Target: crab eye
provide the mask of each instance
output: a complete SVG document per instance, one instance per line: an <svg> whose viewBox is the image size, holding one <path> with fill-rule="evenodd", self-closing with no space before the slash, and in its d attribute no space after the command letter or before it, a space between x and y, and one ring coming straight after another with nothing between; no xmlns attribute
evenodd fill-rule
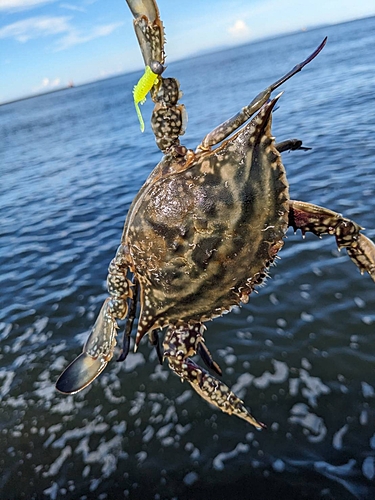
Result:
<svg viewBox="0 0 375 500"><path fill-rule="evenodd" d="M159 62L155 60L152 60L150 63L150 68L152 71L154 73L160 76L163 72L165 69L165 67Z"/></svg>

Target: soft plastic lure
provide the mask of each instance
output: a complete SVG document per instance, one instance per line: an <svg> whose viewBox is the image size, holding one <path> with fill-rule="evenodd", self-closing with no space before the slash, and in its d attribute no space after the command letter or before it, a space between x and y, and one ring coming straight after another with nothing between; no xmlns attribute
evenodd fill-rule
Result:
<svg viewBox="0 0 375 500"><path fill-rule="evenodd" d="M133 92L134 102L137 114L140 124L141 131L144 132L144 123L142 115L138 104L143 104L146 100L147 93L149 92L158 80L158 75L147 65L144 73L138 82L134 87Z"/></svg>

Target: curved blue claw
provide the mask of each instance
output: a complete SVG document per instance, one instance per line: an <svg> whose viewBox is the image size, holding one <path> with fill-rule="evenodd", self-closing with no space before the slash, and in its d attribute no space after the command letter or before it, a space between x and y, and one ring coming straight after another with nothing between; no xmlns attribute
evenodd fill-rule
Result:
<svg viewBox="0 0 375 500"><path fill-rule="evenodd" d="M115 338L117 326L112 310L113 304L110 298L107 298L103 305L96 321L80 355L65 369L56 382L56 389L61 392L67 394L73 394L78 392L88 386L105 368L112 357L115 344ZM122 308L125 315L127 311L127 306L125 301Z"/></svg>
<svg viewBox="0 0 375 500"><path fill-rule="evenodd" d="M86 352L82 352L64 371L57 380L56 385L56 389L60 392L67 394L75 394L86 387L104 370L108 363L104 358L94 358Z"/></svg>

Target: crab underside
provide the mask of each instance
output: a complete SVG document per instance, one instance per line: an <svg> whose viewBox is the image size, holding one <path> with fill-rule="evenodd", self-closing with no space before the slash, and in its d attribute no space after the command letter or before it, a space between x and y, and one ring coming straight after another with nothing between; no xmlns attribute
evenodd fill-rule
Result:
<svg viewBox="0 0 375 500"><path fill-rule="evenodd" d="M180 97L179 82L173 78L164 78L164 29L154 0L126 0L135 18L134 26L146 67L145 75L134 89L135 103L140 117L139 105L149 90L155 105L151 121L157 144L164 154L134 200L127 217L120 245L109 267L107 282L109 296L105 301L81 354L66 369L57 381L56 388L63 393L75 393L87 386L102 372L113 355L116 342L117 320L127 319L122 350L119 360L124 360L129 352L130 336L139 303L140 307L135 349L146 332L157 351L160 362L167 358L170 368L183 380L187 380L198 394L224 412L237 415L258 428L265 426L253 417L243 402L220 380L210 373L222 374L205 344L203 323L228 311L234 306L248 301L249 295L257 285L261 284L283 243L288 226L318 235L329 234L334 235L339 249L344 248L362 273L366 270L375 282L375 244L360 232L362 228L356 223L326 208L290 199L287 178L280 154L284 151L304 148L301 141L294 139L276 144L271 132L272 111L281 94L272 99L270 94L317 56L326 43L326 38L310 56L262 92L237 114L217 127L205 137L194 152L180 144L179 137L185 132L186 114L184 106L178 102ZM191 358L198 353L209 370L204 369ZM158 331L166 328L162 348L159 342Z"/></svg>

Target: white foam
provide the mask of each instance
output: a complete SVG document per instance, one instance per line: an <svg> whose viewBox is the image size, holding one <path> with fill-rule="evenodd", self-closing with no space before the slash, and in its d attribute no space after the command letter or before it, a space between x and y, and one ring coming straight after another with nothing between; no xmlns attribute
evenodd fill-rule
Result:
<svg viewBox="0 0 375 500"><path fill-rule="evenodd" d="M363 381L361 384L362 386L362 392L364 397L366 398L373 397L375 396L375 392L374 387L367 383Z"/></svg>
<svg viewBox="0 0 375 500"><path fill-rule="evenodd" d="M0 379L3 378L4 380L0 390L0 397L3 398L10 391L11 385L15 376L15 372L13 371L5 370L7 369L3 368L1 369L0 370Z"/></svg>
<svg viewBox="0 0 375 500"><path fill-rule="evenodd" d="M43 477L48 477L57 475L66 459L70 456L72 455L72 449L70 446L66 446L62 451L58 458L51 464L48 470L49 471L43 472Z"/></svg>
<svg viewBox="0 0 375 500"><path fill-rule="evenodd" d="M338 430L334 435L332 444L335 449L337 450L341 450L342 448L342 441L344 436L347 432L349 428L348 424L346 424Z"/></svg>
<svg viewBox="0 0 375 500"><path fill-rule="evenodd" d="M102 434L109 429L109 425L103 422L99 422L92 421L94 422L90 422L83 427L69 430L65 431L61 437L57 440L53 442L52 447L55 448L63 448L68 440L77 439L87 436L89 436L92 434Z"/></svg>
<svg viewBox="0 0 375 500"><path fill-rule="evenodd" d="M224 462L236 457L241 453L246 453L250 450L250 445L246 443L238 443L234 450L225 453L225 452L220 453L214 458L213 463L213 467L214 469L219 471L223 470L225 466Z"/></svg>
<svg viewBox="0 0 375 500"><path fill-rule="evenodd" d="M198 474L196 472L192 471L188 473L187 473L183 479L184 484L185 484L188 486L192 486L199 478Z"/></svg>
<svg viewBox="0 0 375 500"><path fill-rule="evenodd" d="M299 424L307 431L307 437L308 441L313 442L319 442L323 441L327 433L327 429L322 418L310 412L308 406L303 403L296 403L290 411L292 415L288 420L292 423Z"/></svg>
<svg viewBox="0 0 375 500"><path fill-rule="evenodd" d="M285 382L288 378L289 374L289 370L288 365L284 362L279 361L273 359L272 361L275 371L273 374L268 371L264 372L263 375L257 378L254 378L253 383L257 388L262 389L267 388L270 384L275 383L281 383Z"/></svg>
<svg viewBox="0 0 375 500"><path fill-rule="evenodd" d="M319 377L314 377L309 374L306 370L300 369L300 380L304 383L306 387L301 390L302 394L308 401L310 405L314 407L317 406L317 399L320 395L324 394L328 394L331 392L330 388L323 383Z"/></svg>
<svg viewBox="0 0 375 500"><path fill-rule="evenodd" d="M143 436L142 440L144 443L148 443L153 437L155 432L154 428L150 425L149 424L143 432Z"/></svg>
<svg viewBox="0 0 375 500"><path fill-rule="evenodd" d="M280 459L276 459L273 463L272 465L273 469L277 472L283 472L285 469L285 463Z"/></svg>
<svg viewBox="0 0 375 500"><path fill-rule="evenodd" d="M45 489L43 492L46 495L52 500L56 500L58 495L59 487L57 483L55 482L53 482L50 488Z"/></svg>
<svg viewBox="0 0 375 500"><path fill-rule="evenodd" d="M150 375L150 379L153 380L161 380L162 382L166 382L171 372L170 371L170 370L163 369L163 365L162 367L159 363L158 365L156 365L154 373Z"/></svg>
<svg viewBox="0 0 375 500"><path fill-rule="evenodd" d="M193 391L189 389L187 390L186 390L180 395L176 398L175 399L175 403L179 405L181 405L183 404L191 398L193 394Z"/></svg>
<svg viewBox="0 0 375 500"><path fill-rule="evenodd" d="M162 427L157 431L156 436L159 439L161 439L167 436L170 432L174 426L173 422L168 424Z"/></svg>
<svg viewBox="0 0 375 500"><path fill-rule="evenodd" d="M373 480L375 477L375 461L374 457L370 456L369 456L364 459L362 466L362 472L365 477L370 480Z"/></svg>
<svg viewBox="0 0 375 500"><path fill-rule="evenodd" d="M123 364L125 372L130 372L134 371L136 367L145 364L145 358L143 354L139 352L135 353L129 353ZM121 366L121 364L118 365Z"/></svg>
<svg viewBox="0 0 375 500"><path fill-rule="evenodd" d="M252 381L254 380L254 376L249 373L243 373L238 377L237 382L233 385L232 389L235 394L240 398L244 398L246 393L246 388L251 385Z"/></svg>

